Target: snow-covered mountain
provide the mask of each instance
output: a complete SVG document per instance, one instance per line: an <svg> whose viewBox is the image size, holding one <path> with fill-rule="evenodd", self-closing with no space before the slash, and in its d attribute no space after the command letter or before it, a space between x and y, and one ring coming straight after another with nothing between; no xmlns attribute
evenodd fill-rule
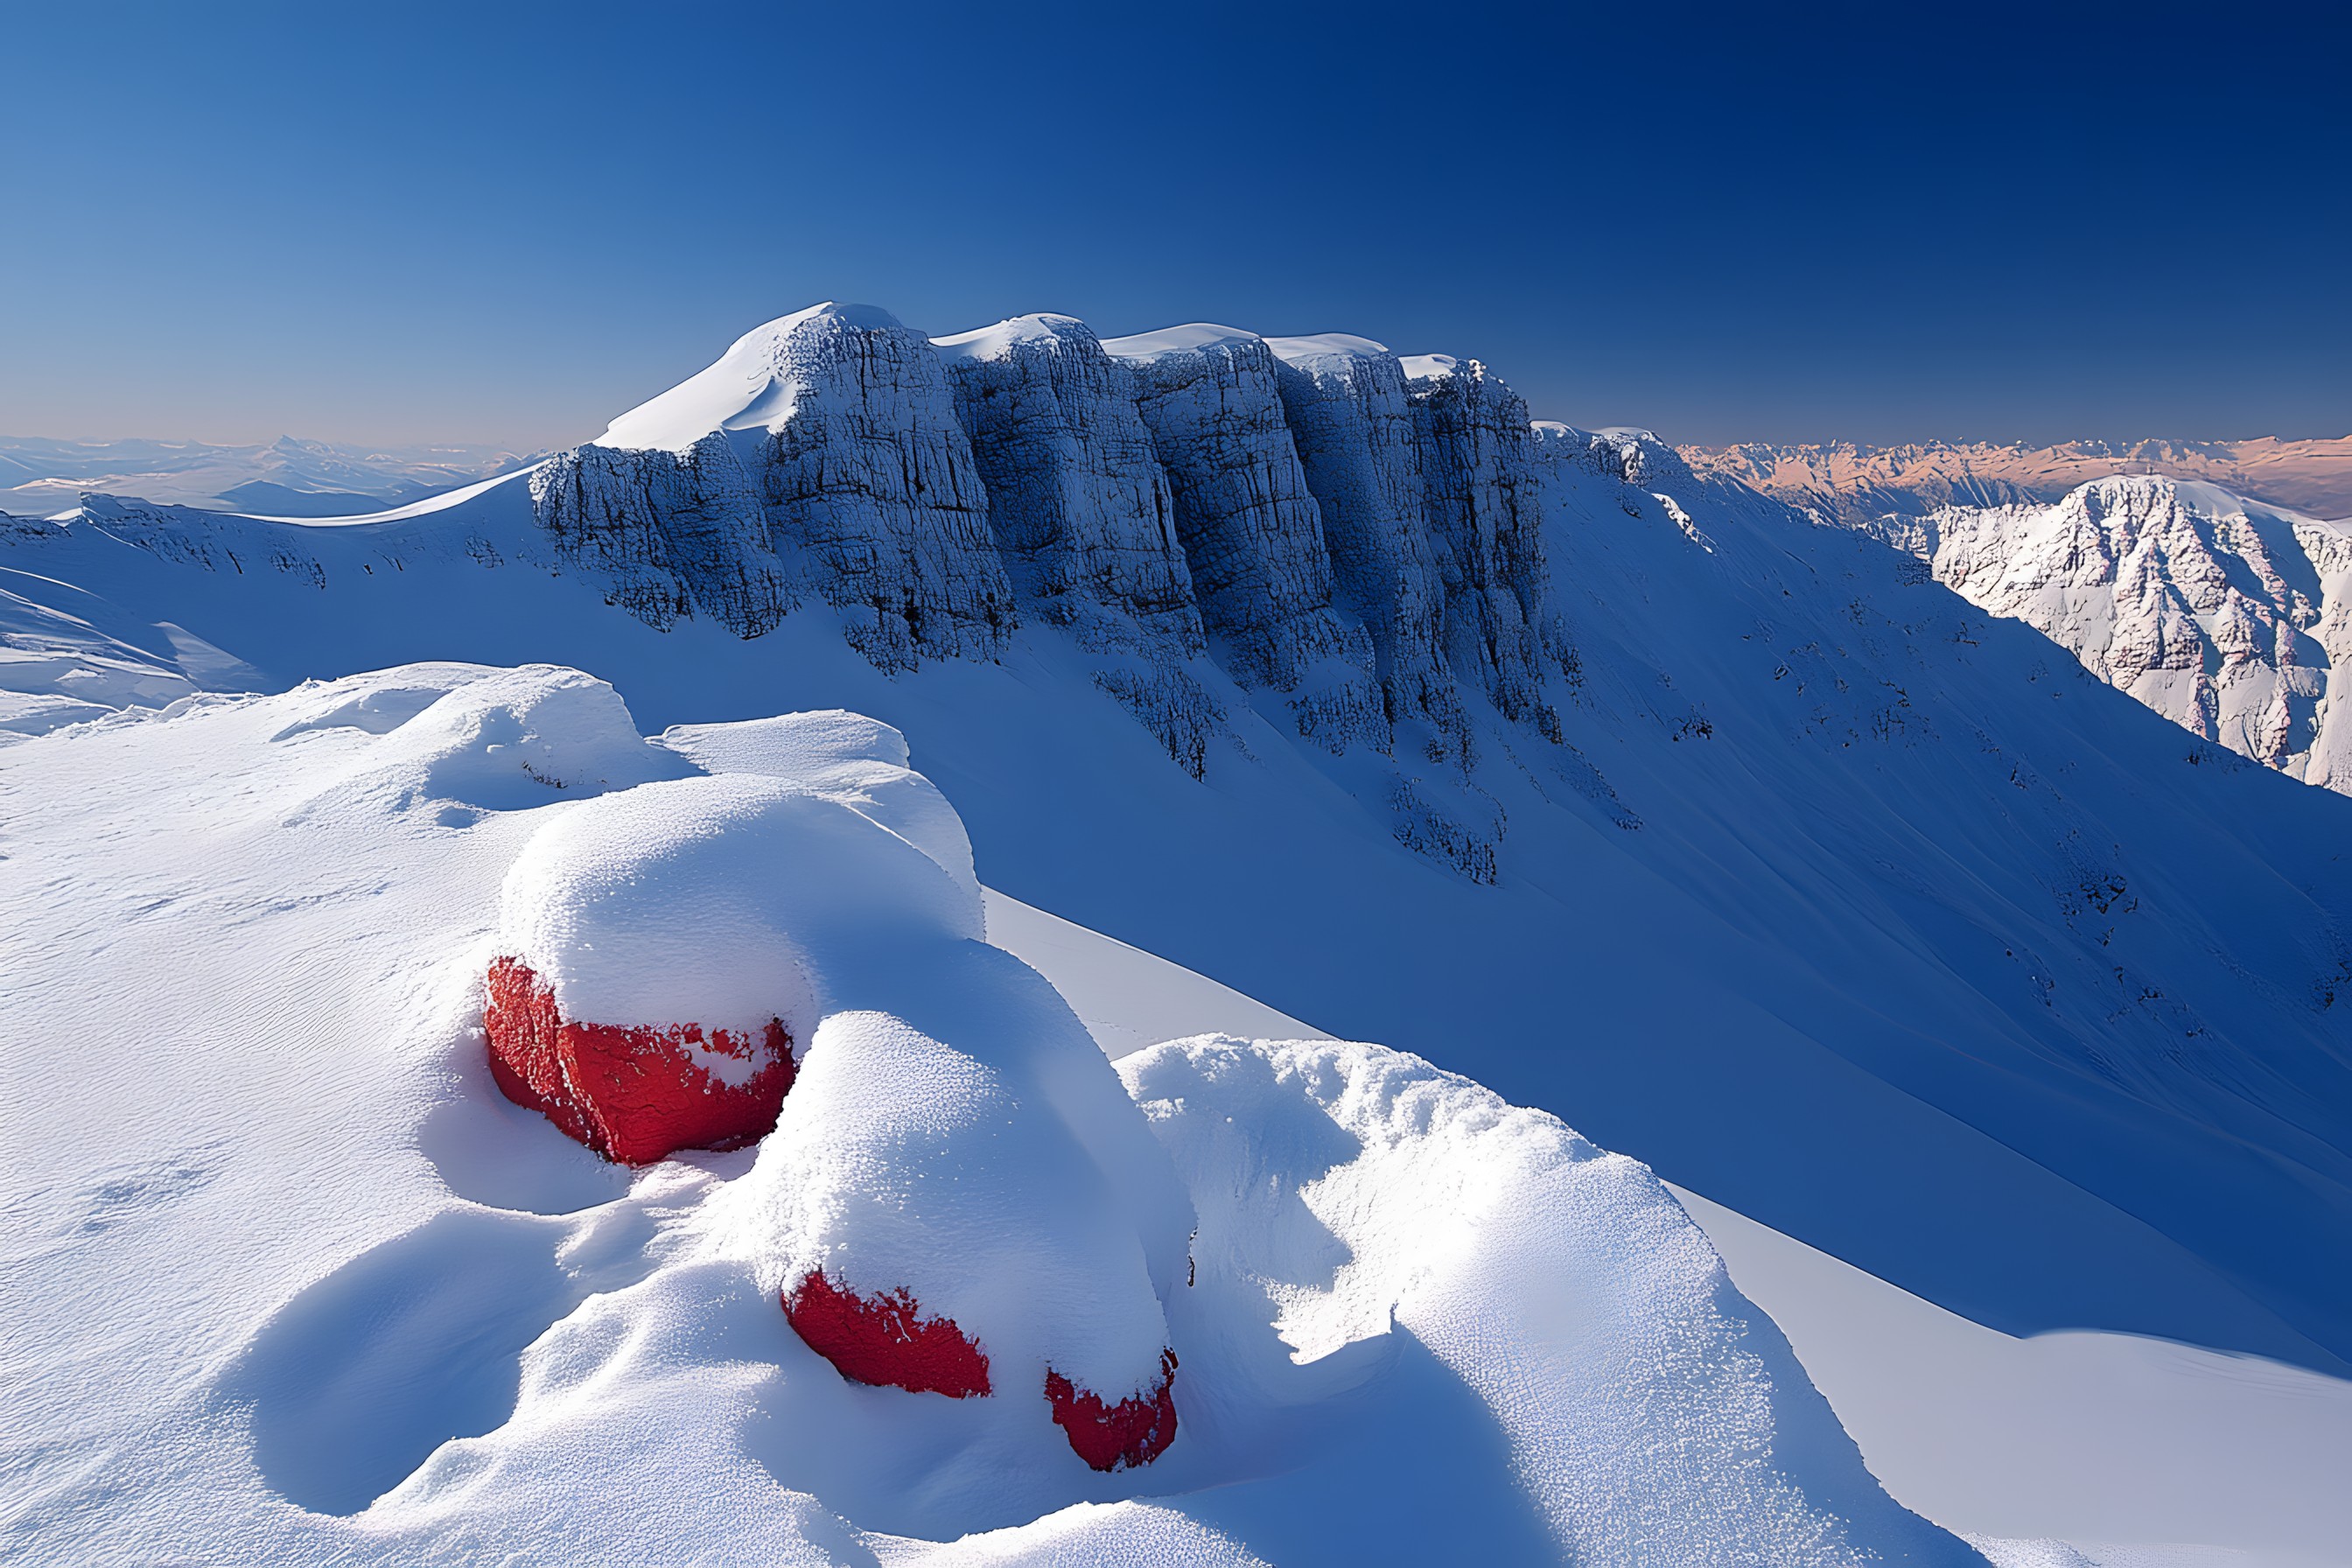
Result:
<svg viewBox="0 0 2352 1568"><path fill-rule="evenodd" d="M1681 449L1696 472L1732 479L1850 526L1872 523L1889 516L1916 516L1943 507L2051 503L2088 480L2125 474L2151 474L2212 484L2281 507L2324 518L2352 517L2352 437L2291 440L2269 437L2235 441L2079 441L2053 445L1927 442L1882 447L1851 443L1784 446L1756 444Z"/></svg>
<svg viewBox="0 0 2352 1568"><path fill-rule="evenodd" d="M293 710L217 697L430 659L571 665L610 681L647 728L848 709L893 725L962 818L982 880L1340 1033L1410 1050L1646 1162L1664 1175L1998 1330L2128 1330L2343 1373L2352 1352L2344 1261L2352 1249L2352 890L2329 870L2352 847L2347 805L2189 737L1880 544L1690 468L1652 436L1538 425L1484 367L1340 337L1278 338L1202 325L1104 342L1069 318L1031 317L935 342L866 308L820 307L751 332L711 369L531 470L370 518L306 525L90 498L61 520L0 523L14 726L33 738L8 749L11 973L34 975L55 1028L115 984L87 931L175 920L156 951L208 930L204 878L265 847L281 869L240 887L289 945L370 952L432 909L446 912L369 973L403 973L492 927L488 889L512 857L480 849L465 883L410 884L355 828L343 879L302 872L310 781L274 771ZM335 695L334 762L372 799L410 799L414 832L519 840L532 807L625 781L532 752L535 730L483 720L445 766L401 760L457 678L404 677L418 697ZM248 827L215 837L202 810L157 838L130 816L150 777L255 807ZM389 1237L361 1226L335 1258L286 1269L249 1318ZM104 1188L107 1109L91 1110L71 1193ZM268 1010L311 982L294 968L217 1000ZM61 826L87 793L77 843L122 838L120 858L78 869ZM356 1042L351 1072L386 1075L439 1058ZM503 1463L496 1443L445 1459L447 1488ZM385 1143L425 1101L379 1095ZM404 1222L450 1199L412 1170ZM354 1040L353 1014L329 1011L305 1037ZM100 1495L66 1479L47 1519ZM479 759L516 795L476 799ZM615 1237L667 1222L613 1210ZM1579 1517L1622 1522L1627 1496ZM228 1014L182 1038L226 1039Z"/></svg>
<svg viewBox="0 0 2352 1568"><path fill-rule="evenodd" d="M2330 689L2335 666L2352 653L2346 573L2352 568L2352 523L2322 521L2244 499L2211 485L2143 475L2088 481L2049 506L1951 507L1858 525L1927 562L1937 578L1983 608L2034 626L2090 670L2200 737L2312 784L2352 794L2352 706Z"/></svg>
<svg viewBox="0 0 2352 1568"><path fill-rule="evenodd" d="M527 459L520 454L491 447L459 445L376 448L287 437L268 444L245 446L148 440L76 441L0 437L0 510L41 514L72 505L83 491L100 491L163 503L297 517L352 515L375 511L516 467Z"/></svg>

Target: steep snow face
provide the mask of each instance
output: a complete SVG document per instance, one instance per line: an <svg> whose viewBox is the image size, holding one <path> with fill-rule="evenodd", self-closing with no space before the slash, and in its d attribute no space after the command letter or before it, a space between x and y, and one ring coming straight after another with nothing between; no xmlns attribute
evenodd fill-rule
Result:
<svg viewBox="0 0 2352 1568"><path fill-rule="evenodd" d="M1108 355L1086 324L1067 316L1033 314L934 342L955 384L956 403L987 489L991 521L1022 596L1047 622L1074 626L1083 647L1189 658L1202 649L1202 626L1184 551L1178 542L1173 495L1136 404L1130 373Z"/></svg>
<svg viewBox="0 0 2352 1568"><path fill-rule="evenodd" d="M1310 491L1283 409L1275 356L1261 339L1234 329L1198 324L1106 342L1106 349L1133 367L1141 417L1151 431L1171 485L1176 521L1207 627L1237 680L1290 694L1301 733L1336 751L1355 743L1387 750L1390 728L1375 680L1373 646L1362 626L1334 613L1332 564L1319 509Z"/></svg>
<svg viewBox="0 0 2352 1568"><path fill-rule="evenodd" d="M1424 719L1435 729L1431 761L1451 757L1465 769L1469 761L1469 729L1441 654L1444 594L1431 548L1418 440L1402 365L1382 345L1340 333L1317 337L1268 339L1280 365L1276 381L1310 490L1318 503L1339 600L1361 616L1371 635L1391 718L1408 714Z"/></svg>
<svg viewBox="0 0 2352 1568"><path fill-rule="evenodd" d="M0 1457L20 1490L5 1538L22 1561L517 1562L1241 1563L1370 1558L1959 1565L1974 1557L1885 1498L1771 1327L1734 1292L1705 1239L1648 1172L1419 1058L1375 1047L1192 1039L1110 1064L1047 981L980 936L980 903L933 852L963 834L870 797L908 758L891 727L836 710L640 736L614 689L570 669L421 665L74 728L0 752L11 874L0 886L0 934L15 1028L122 1042L109 1072L63 1075L37 1055L0 1054L0 1139L40 1153L0 1171L0 1331L21 1368ZM484 1052L482 963L520 943L582 1011L633 1016L791 1015L806 1034L800 1074L758 1150L609 1166L499 1095ZM819 1270L862 1295L898 1295L986 1351L988 1392L960 1399L850 1382L793 1325L783 1301ZM1062 1423L1056 1379L1113 1404L1165 1389L1176 1431L1148 1468L1099 1468Z"/></svg>
<svg viewBox="0 0 2352 1568"><path fill-rule="evenodd" d="M2352 567L2352 530L2247 501L2209 484L2130 475L2084 483L2053 505L1941 509L1890 538L1929 562L1936 577L1990 612L2022 620L2042 631L2093 672L2200 736L2312 783L2352 791L2352 724L2337 718L2331 672L2351 652L2344 573Z"/></svg>
<svg viewBox="0 0 2352 1568"><path fill-rule="evenodd" d="M927 339L873 307L826 304L786 317L745 335L711 368L616 420L596 445L635 451L682 453L697 476L709 467L711 481L688 488L684 521L691 536L711 530L710 513L742 505L746 488L718 457L713 433L742 432L734 449L780 549L796 555L806 584L840 612L849 641L883 669L912 669L925 658L996 658L1014 616L1012 590L988 525L988 500L940 361ZM669 519L651 493L670 473L656 458L596 465L623 494L591 501L560 482L548 494L572 497L574 517L637 514L634 490L642 487L657 526ZM720 527L738 531L750 521L730 514ZM542 521L553 530L563 517L543 509ZM698 553L690 539L678 553Z"/></svg>
<svg viewBox="0 0 2352 1568"><path fill-rule="evenodd" d="M1533 439L1525 402L1478 362L1431 354L1402 359L1420 453L1428 535L1444 592L1444 649L1455 672L1482 689L1507 718L1528 723L1550 739L1559 739L1559 717L1544 696L1548 585L1541 542L1540 512L1530 454Z"/></svg>

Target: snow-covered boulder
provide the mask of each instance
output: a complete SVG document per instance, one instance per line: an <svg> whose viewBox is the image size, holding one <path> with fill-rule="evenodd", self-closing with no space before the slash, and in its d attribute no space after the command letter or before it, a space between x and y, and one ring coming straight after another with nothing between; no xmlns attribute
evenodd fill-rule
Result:
<svg viewBox="0 0 2352 1568"><path fill-rule="evenodd" d="M805 795L754 780L688 779L606 796L559 816L532 838L509 875L502 897L499 952L488 972L485 1026L495 1079L510 1099L541 1110L570 1135L621 1163L648 1163L684 1148L731 1148L766 1134L793 1079L793 1038L812 1022L812 996L801 960L776 916L773 881L799 875L768 825L805 805Z"/></svg>
<svg viewBox="0 0 2352 1568"><path fill-rule="evenodd" d="M1506 716L1559 740L1559 720L1543 695L1547 578L1530 450L1533 441L1525 401L1479 362L1429 354L1402 360L1421 458L1427 534L1444 595L1444 646L1449 663L1461 678L1480 687Z"/></svg>
<svg viewBox="0 0 2352 1568"><path fill-rule="evenodd" d="M1134 399L1130 373L1109 356L1085 323L1068 316L1042 314L1019 317L981 330L933 340L953 380L957 405L987 489L991 520L1024 603L1047 622L1073 626L1082 644L1093 648L1188 657L1201 651L1203 631L1184 551L1179 542L1172 494Z"/></svg>
<svg viewBox="0 0 2352 1568"><path fill-rule="evenodd" d="M779 1298L800 1337L852 1380L921 1392L1035 1402L1036 1418L1061 1425L1076 1456L1101 1471L1150 1461L1175 1436L1171 1342L1161 1298L1181 1280L1191 1213L1168 1165L1099 1050L1035 973L987 949L920 953L932 994L919 1023L879 1009L835 1013L818 1028L794 1093L746 1182L730 1240Z"/></svg>
<svg viewBox="0 0 2352 1568"><path fill-rule="evenodd" d="M1014 619L1012 590L989 527L987 497L939 356L925 337L874 307L826 303L771 322L740 338L716 364L615 420L594 446L689 453L714 432L730 432L782 552L797 555L807 585L843 613L850 643L885 670L912 669L924 658L994 658Z"/></svg>
<svg viewBox="0 0 2352 1568"><path fill-rule="evenodd" d="M1262 339L1234 329L1196 324L1105 342L1104 348L1132 368L1139 410L1171 485L1176 521L1206 628L1237 681L1291 694L1301 733L1336 751L1356 743L1384 751L1390 742L1388 721L1375 679L1372 643L1362 626L1334 613L1332 568L1321 518L1284 415L1276 359Z"/></svg>

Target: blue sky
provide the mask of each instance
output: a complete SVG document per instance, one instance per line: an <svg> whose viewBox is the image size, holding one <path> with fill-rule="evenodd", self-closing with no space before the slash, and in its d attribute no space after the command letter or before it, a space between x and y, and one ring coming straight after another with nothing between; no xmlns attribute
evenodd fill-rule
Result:
<svg viewBox="0 0 2352 1568"><path fill-rule="evenodd" d="M2352 28L2329 7L1251 5L1110 6L107 5L0 2L0 433L49 436L564 442L699 367L744 328L824 297L868 300L937 334L1036 309L1074 312L1108 334L1206 318L1276 333L1338 330L1488 360L1548 417L1651 426L1683 441L2346 434L2352 429Z"/></svg>

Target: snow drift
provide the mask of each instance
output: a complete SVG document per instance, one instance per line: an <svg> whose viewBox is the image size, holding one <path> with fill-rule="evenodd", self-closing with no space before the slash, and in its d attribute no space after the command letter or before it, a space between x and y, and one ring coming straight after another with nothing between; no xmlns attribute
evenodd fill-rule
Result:
<svg viewBox="0 0 2352 1568"><path fill-rule="evenodd" d="M428 1560L748 1562L1329 1561L1388 1554L1697 1563L1973 1561L1969 1549L1887 1501L1776 1335L1733 1291L1705 1240L1647 1171L1466 1081L1382 1047L1192 1039L1108 1063L1050 984L987 941L959 829L892 730L838 711L636 737L612 690L566 669L394 668L263 698L206 698L31 740L0 757L12 816L59 829L11 838L5 927L14 1027L119 1038L118 1072L56 1078L21 1051L5 1058L7 1137L41 1153L9 1172L7 1355L19 1380L0 1450L21 1482L4 1527L19 1559ZM807 1044L776 1126L753 1150L611 1165L499 1092L481 1028L485 964L520 946L568 1015L740 1029L778 1019ZM821 1272L832 1290L906 1309L900 1327L950 1321L988 1359L986 1396L946 1398L842 1375L782 1308ZM120 1301L121 1279L169 1279L168 1297Z"/></svg>

